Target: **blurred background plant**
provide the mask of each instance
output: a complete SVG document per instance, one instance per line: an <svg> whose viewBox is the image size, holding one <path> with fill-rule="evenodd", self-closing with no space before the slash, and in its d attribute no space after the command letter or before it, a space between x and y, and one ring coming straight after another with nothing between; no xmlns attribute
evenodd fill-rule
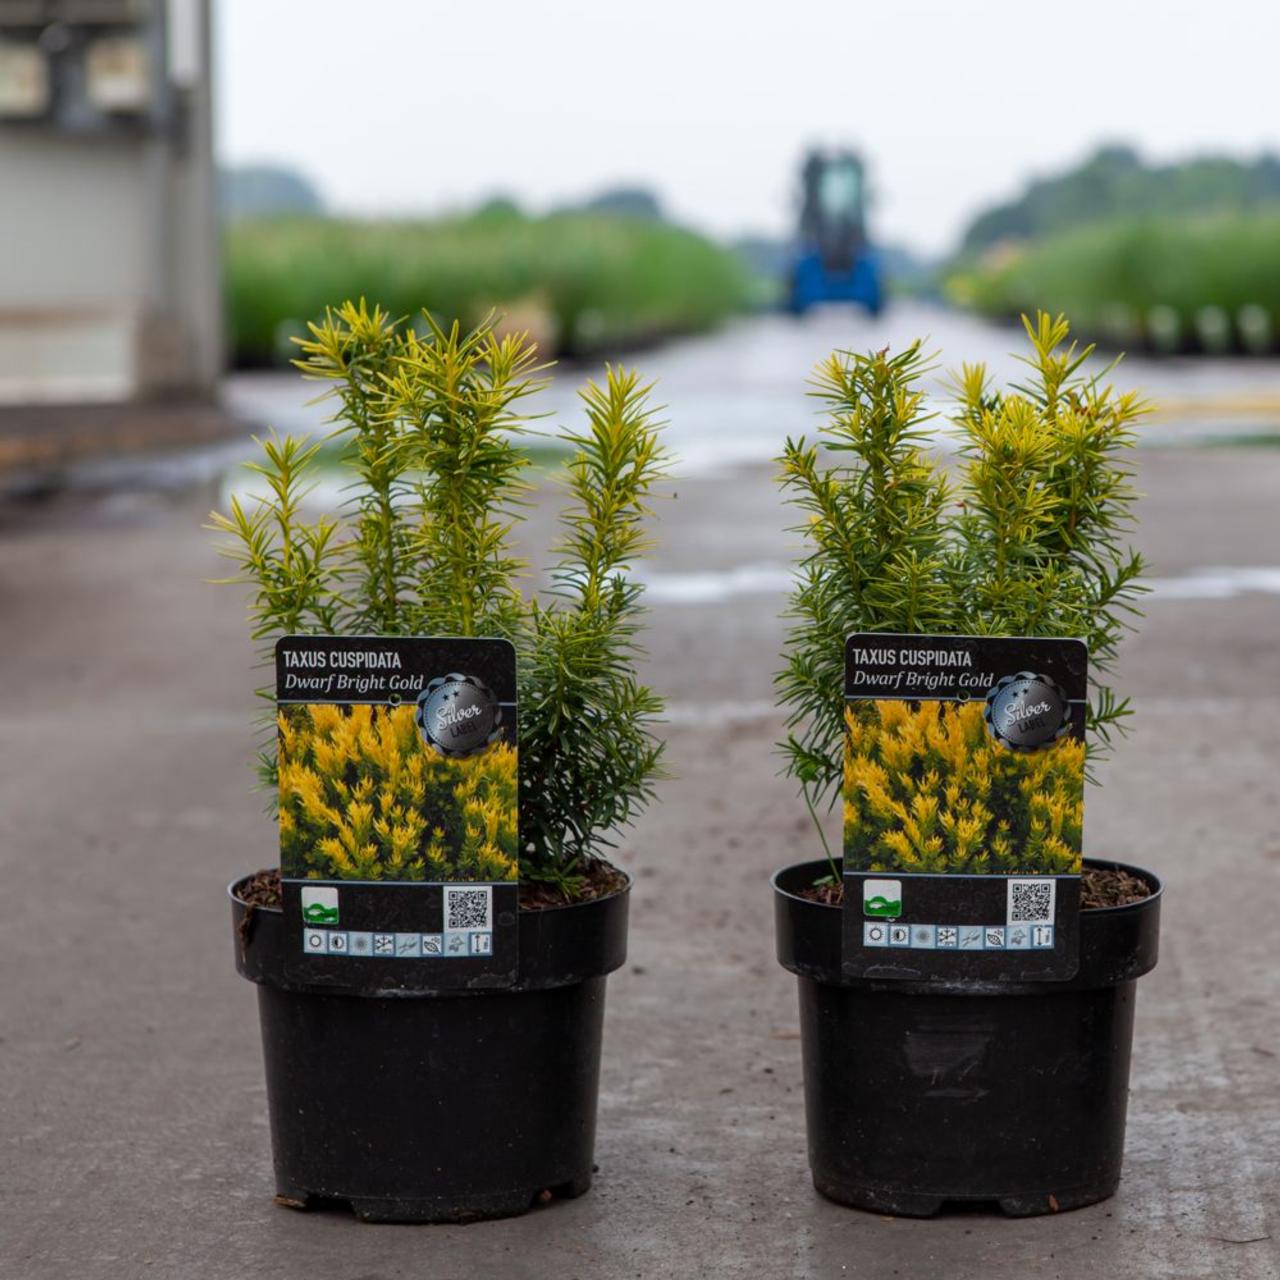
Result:
<svg viewBox="0 0 1280 1280"><path fill-rule="evenodd" d="M659 422L637 373L612 369L581 392L587 425L557 435L568 449L562 529L544 599L521 594L523 567L510 546L527 487L520 474L530 461L517 442L531 429L518 404L542 383L535 348L525 334L499 334L491 317L469 330L441 327L427 314L417 328L362 300L331 309L300 343L303 376L324 383L336 406L336 435L347 443L341 459L353 479L342 515L303 520L299 511L320 449L291 438L267 438L253 469L267 486L261 498L232 498L229 513L212 515L212 527L228 537L222 549L238 567L232 581L250 585L252 635L263 642L296 632L498 636L514 642L519 656L520 877L550 884L569 899L582 892L591 862L651 796L663 753L651 730L662 700L635 678L643 587L628 572L649 545L644 529L651 493L666 471ZM274 785L279 764L272 740L261 757L263 781Z"/></svg>
<svg viewBox="0 0 1280 1280"><path fill-rule="evenodd" d="M981 213L964 232L959 252L941 271L947 296L955 303L1004 321L1037 307L1069 313L1078 331L1108 345L1166 353L1269 353L1280 338L1280 158L1268 154L1251 161L1208 155L1177 163L1149 166L1130 147L1103 147L1079 166L1029 184L1021 197Z"/></svg>
<svg viewBox="0 0 1280 1280"><path fill-rule="evenodd" d="M364 294L377 298L394 315L415 315L425 297L439 323L473 326L496 308L512 329L528 329L543 355L585 356L706 329L747 305L751 285L745 265L732 251L700 235L658 219L604 208L529 217L509 202L495 201L471 214L434 220L379 222L317 217L248 218L231 221L224 234L227 308L233 359L242 366L278 363L291 352L290 338L305 335L307 323L321 318L330 299Z"/></svg>

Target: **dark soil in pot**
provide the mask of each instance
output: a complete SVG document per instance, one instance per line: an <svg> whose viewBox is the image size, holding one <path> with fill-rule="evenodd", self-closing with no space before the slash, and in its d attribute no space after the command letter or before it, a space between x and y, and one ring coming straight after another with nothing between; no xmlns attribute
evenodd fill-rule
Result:
<svg viewBox="0 0 1280 1280"><path fill-rule="evenodd" d="M1128 905L1151 896L1152 888L1148 881L1118 866L1095 866L1086 868L1081 878L1081 907L1087 910ZM842 906L844 887L842 880L831 884L830 868L826 868L825 883L810 886L799 890L799 896L816 903L833 906Z"/></svg>
<svg viewBox="0 0 1280 1280"><path fill-rule="evenodd" d="M285 978L282 915L271 901L271 874L265 872L230 887L238 971L258 986L278 1200L296 1208L336 1199L367 1221L461 1221L522 1213L540 1200L582 1194L591 1183L606 975L624 963L630 879L602 863L601 894L588 902L520 911L519 977L514 988L428 996L397 994L354 996L314 990Z"/></svg>
<svg viewBox="0 0 1280 1280"><path fill-rule="evenodd" d="M585 872L579 897L570 902L556 886L532 882L521 882L519 901L521 911L534 911L586 902L625 891L630 884L626 874L607 862L597 860L589 865ZM279 868L267 868L233 884L231 891L233 898L249 907L244 920L251 924L256 908L279 909L281 905L281 874Z"/></svg>
<svg viewBox="0 0 1280 1280"><path fill-rule="evenodd" d="M817 1190L837 1201L872 1211L931 1217L949 1203L989 1203L1015 1216L1054 1212L1097 1202L1114 1193L1121 1171L1136 979L1156 965L1161 887L1155 875L1137 868L1088 861L1089 871L1120 872L1141 882L1149 892L1135 902L1081 913L1081 969L1071 981L988 985L852 979L842 973L841 909L804 896L828 866L819 861L785 868L774 876L778 959L798 977L810 1165Z"/></svg>

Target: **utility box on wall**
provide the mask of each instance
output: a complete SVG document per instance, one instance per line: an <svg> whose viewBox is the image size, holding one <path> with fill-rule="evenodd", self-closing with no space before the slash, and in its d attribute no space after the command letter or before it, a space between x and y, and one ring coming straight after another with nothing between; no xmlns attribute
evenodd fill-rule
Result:
<svg viewBox="0 0 1280 1280"><path fill-rule="evenodd" d="M212 153L208 0L0 0L0 404L117 403L171 396L212 397L222 361L215 174Z"/></svg>

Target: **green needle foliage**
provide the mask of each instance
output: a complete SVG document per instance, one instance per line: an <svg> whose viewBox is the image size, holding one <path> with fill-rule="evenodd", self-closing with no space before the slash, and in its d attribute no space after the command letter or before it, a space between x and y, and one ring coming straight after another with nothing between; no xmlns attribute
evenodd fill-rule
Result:
<svg viewBox="0 0 1280 1280"><path fill-rule="evenodd" d="M954 379L960 447L957 474L949 477L929 453L922 379L930 367L918 341L899 354L836 352L815 371L813 393L828 409L819 444L789 439L781 459L781 486L807 519L796 529L808 544L788 613L793 620L785 662L775 681L780 704L787 709L786 772L797 779L811 811L834 800L841 784L844 740L844 639L853 631L1079 637L1089 645L1092 683L1088 721L1091 756L1123 727L1131 707L1106 684L1119 642L1136 615L1143 559L1126 544L1135 496L1126 455L1134 442L1133 423L1147 408L1134 393L1121 393L1081 370L1094 349L1070 343L1066 318L1038 313L1035 322L1022 318L1031 346L1026 384L997 390L982 365L964 365Z"/></svg>
<svg viewBox="0 0 1280 1280"><path fill-rule="evenodd" d="M625 824L651 795L652 782L660 774L661 748L647 728L662 709L662 701L634 678L642 587L627 577L626 569L649 545L643 526L647 495L664 469L664 457L646 402L648 391L634 372L609 371L603 387L589 384L582 393L589 429L562 435L577 450L568 465L571 502L562 519L564 528L547 604L533 602L528 613L520 690L521 842L546 878L558 878L561 868L575 869L589 853L594 834Z"/></svg>
<svg viewBox="0 0 1280 1280"><path fill-rule="evenodd" d="M230 581L250 584L252 637L271 642L288 633L500 636L517 646L519 682L520 875L556 885L570 900L579 893L594 853L650 799L661 768L662 746L652 734L663 701L636 680L642 589L628 574L650 545L644 527L653 490L667 472L660 425L638 374L609 368L602 386L589 382L581 393L588 425L558 437L574 449L567 466L568 501L546 598L522 594L512 540L528 486L520 474L529 461L518 440L533 433L519 402L542 385L535 349L525 335L498 337L491 318L470 331L439 327L425 312L420 327L411 326L362 301L330 310L301 343L303 377L324 382L336 405L336 434L349 439L353 481L343 518L304 521L299 514L320 446L273 436L261 442L264 457L250 468L266 480L267 496L245 503L233 497L228 514L213 513L211 527L230 537L221 549L238 567ZM276 763L273 741L261 756L264 783L275 785Z"/></svg>

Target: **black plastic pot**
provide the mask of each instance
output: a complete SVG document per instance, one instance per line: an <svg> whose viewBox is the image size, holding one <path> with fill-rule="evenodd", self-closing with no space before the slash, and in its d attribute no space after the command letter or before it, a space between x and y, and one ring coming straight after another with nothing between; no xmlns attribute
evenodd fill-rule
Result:
<svg viewBox="0 0 1280 1280"><path fill-rule="evenodd" d="M318 1200L346 1201L366 1221L459 1221L523 1213L541 1195L580 1196L591 1184L606 975L625 961L629 886L613 896L575 905L521 913L519 925L519 978L515 988L434 995L334 995L283 978L283 921L279 910L248 909L231 886L237 970L257 985L278 1199L299 1208Z"/></svg>
<svg viewBox="0 0 1280 1280"><path fill-rule="evenodd" d="M1088 860L1088 867L1119 867L1147 881L1153 893L1139 904L1082 912L1080 970L1072 981L990 985L852 979L842 975L841 910L796 896L828 869L825 860L783 868L774 877L778 961L798 976L809 1156L815 1187L840 1204L906 1216L933 1216L948 1202L992 1202L1010 1216L1026 1216L1085 1206L1114 1194L1121 1172L1136 980L1156 965L1162 884L1153 874L1137 868Z"/></svg>

